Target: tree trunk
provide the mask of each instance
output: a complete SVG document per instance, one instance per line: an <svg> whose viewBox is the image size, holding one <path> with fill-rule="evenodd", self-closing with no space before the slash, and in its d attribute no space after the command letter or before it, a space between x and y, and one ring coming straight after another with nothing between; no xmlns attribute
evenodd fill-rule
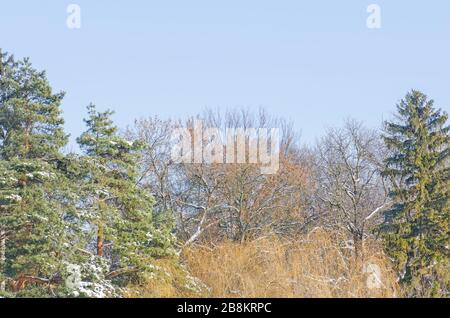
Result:
<svg viewBox="0 0 450 318"><path fill-rule="evenodd" d="M97 256L102 257L104 257L103 256L104 250L103 252L104 246L104 233L103 226L100 225L98 229L97 244Z"/></svg>

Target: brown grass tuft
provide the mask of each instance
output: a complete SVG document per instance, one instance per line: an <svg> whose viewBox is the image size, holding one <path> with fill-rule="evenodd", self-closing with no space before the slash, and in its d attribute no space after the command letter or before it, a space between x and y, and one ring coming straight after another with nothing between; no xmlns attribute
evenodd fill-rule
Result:
<svg viewBox="0 0 450 318"><path fill-rule="evenodd" d="M332 297L348 298L353 297L395 297L397 293L397 285L388 260L378 245L372 242L365 242L364 253L361 259L355 259L352 249L344 244L345 240L335 233L329 233L321 229L316 229L306 236L295 241L283 240L274 236L241 244L229 242L221 244L213 248L194 246L185 251L183 256L191 274L199 279L210 288L209 297L246 297L250 298L265 297L283 298L298 297L302 298L317 297L321 298ZM378 277L366 272L379 269L380 274L378 283ZM369 264L373 265L367 270Z"/></svg>

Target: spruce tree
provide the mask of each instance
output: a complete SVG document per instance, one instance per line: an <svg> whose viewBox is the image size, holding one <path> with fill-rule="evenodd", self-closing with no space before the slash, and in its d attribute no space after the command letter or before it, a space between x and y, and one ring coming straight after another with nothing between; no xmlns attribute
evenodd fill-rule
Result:
<svg viewBox="0 0 450 318"><path fill-rule="evenodd" d="M448 296L450 291L450 209L449 202L450 188L449 179L450 175L449 160L449 126L446 126L448 115L440 110L435 109L433 100L429 100L426 95L418 91L411 91L397 106L396 120L385 123L384 141L391 153L386 160L383 175L391 180L392 188L391 195L395 203L391 209L385 213L384 235L387 251L394 260L399 271L401 282L405 289L407 296L423 297L436 296Z"/></svg>
<svg viewBox="0 0 450 318"><path fill-rule="evenodd" d="M75 204L77 199L73 194L67 173L71 166L60 149L67 144L68 137L64 132L60 106L64 93L53 93L45 74L33 68L28 59L17 61L10 55L0 53L0 224L1 248L0 279L2 289L17 295L56 295L62 285L65 263L76 257L72 237L77 232L72 221L76 213Z"/></svg>
<svg viewBox="0 0 450 318"><path fill-rule="evenodd" d="M120 284L124 285L143 276L146 271L152 269L151 258L165 256L173 253L173 237L170 232L170 226L158 227L154 225L152 209L154 202L152 196L139 186L137 180L139 152L143 146L138 142L131 142L118 135L117 130L111 119L112 111L98 112L93 104L88 107L88 117L85 121L88 129L77 140L85 155L84 160L86 164L85 192L88 197L83 201L87 203L85 207L94 235L96 257L107 260L110 270L106 277Z"/></svg>

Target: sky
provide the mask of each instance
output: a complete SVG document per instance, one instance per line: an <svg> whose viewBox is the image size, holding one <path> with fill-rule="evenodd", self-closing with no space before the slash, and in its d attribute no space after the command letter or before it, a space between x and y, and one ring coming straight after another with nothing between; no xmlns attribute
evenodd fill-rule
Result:
<svg viewBox="0 0 450 318"><path fill-rule="evenodd" d="M450 0L386 0L316 0L312 1L288 0L127 0L39 0L0 0L0 47L18 57L30 57L36 68L46 70L51 86L67 93L63 106L67 132L72 135L71 148L84 127L85 107L92 101L102 110L109 108L116 110L114 119L121 128L133 123L136 118L155 115L182 118L199 113L206 107L219 108L247 107L256 110L263 106L271 113L292 121L306 143L311 143L323 134L325 128L341 125L344 119L351 117L365 122L368 127L379 128L382 121L391 117L399 100L411 89L420 89L435 100L437 107L450 111ZM73 3L81 8L81 29L70 29L67 25L67 6ZM381 10L381 29L367 28L368 9L369 4L377 4Z"/></svg>

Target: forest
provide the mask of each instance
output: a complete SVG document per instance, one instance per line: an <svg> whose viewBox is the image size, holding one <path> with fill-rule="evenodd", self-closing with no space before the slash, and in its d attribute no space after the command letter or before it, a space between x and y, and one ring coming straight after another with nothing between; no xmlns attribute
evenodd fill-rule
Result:
<svg viewBox="0 0 450 318"><path fill-rule="evenodd" d="M118 127L112 120L113 110L100 111L92 104L86 107L85 132L75 138L80 151L67 151L69 136L65 131L63 114L64 92L54 92L45 72L34 68L29 58L17 59L11 54L0 51L0 298L200 298L204 297L245 298L373 297L446 298L450 296L450 128L447 114L420 90L399 93L399 102L392 105L393 116L380 124L380 129L372 129L356 119L347 118L340 127L328 128L314 145L304 145L291 122L261 109L255 112L245 108L208 109L189 118L163 119L153 112L126 127ZM255 157L250 151L255 141L249 133L241 140L235 136L227 141L233 145L244 145L243 160L226 160L185 162L172 159L178 142L173 136L182 129L190 135L200 120L204 129L228 130L279 129L279 146L273 135L263 142L277 150L278 170L265 175L260 154ZM236 157L233 149L219 153L219 159ZM211 138L201 138L200 145L205 149L211 142Z"/></svg>

